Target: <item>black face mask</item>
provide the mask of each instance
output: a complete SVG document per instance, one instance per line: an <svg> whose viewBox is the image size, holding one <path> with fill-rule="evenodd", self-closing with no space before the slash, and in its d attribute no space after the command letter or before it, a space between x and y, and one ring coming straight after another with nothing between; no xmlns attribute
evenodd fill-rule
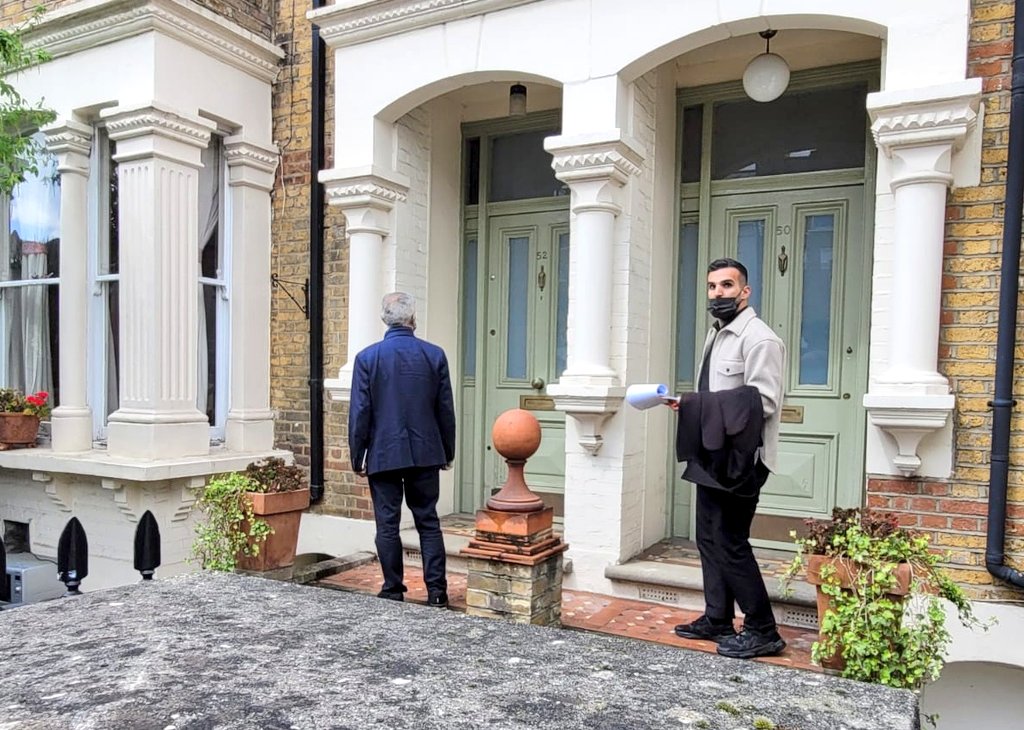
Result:
<svg viewBox="0 0 1024 730"><path fill-rule="evenodd" d="M709 300L707 307L708 312L717 319L725 323L729 323L735 318L739 311L739 305L737 297L723 297Z"/></svg>

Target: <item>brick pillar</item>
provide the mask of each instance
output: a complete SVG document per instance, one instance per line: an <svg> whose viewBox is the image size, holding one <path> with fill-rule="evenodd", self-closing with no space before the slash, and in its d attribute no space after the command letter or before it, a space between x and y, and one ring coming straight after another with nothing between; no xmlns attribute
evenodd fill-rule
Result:
<svg viewBox="0 0 1024 730"><path fill-rule="evenodd" d="M560 626L563 567L563 554L568 547L552 532L553 508L530 513L512 513L495 510L479 510L476 519L476 537L460 553L468 558L467 592L466 597L467 613L471 615L505 619L513 622L552 626Z"/></svg>

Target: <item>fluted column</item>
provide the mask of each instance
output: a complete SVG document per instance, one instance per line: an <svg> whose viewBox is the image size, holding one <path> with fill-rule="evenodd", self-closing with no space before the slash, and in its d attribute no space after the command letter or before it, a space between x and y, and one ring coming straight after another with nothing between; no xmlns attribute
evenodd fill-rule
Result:
<svg viewBox="0 0 1024 730"><path fill-rule="evenodd" d="M224 144L224 153L228 169L231 225L230 305L230 396L225 432L226 446L233 451L259 451L273 448L273 413L270 407L270 346L271 192L278 160L278 149L248 142L242 137L228 137Z"/></svg>
<svg viewBox="0 0 1024 730"><path fill-rule="evenodd" d="M86 451L92 448L92 414L87 402L87 371L83 365L87 360L87 317L89 306L88 281L88 190L89 158L93 134L93 127L71 120L66 120L45 129L47 147L57 158L61 181L59 326L61 349L59 361L60 387L60 405L52 411L51 434L53 451L62 452Z"/></svg>
<svg viewBox="0 0 1024 730"><path fill-rule="evenodd" d="M891 464L904 476L916 475L922 463L918 451L922 439L945 426L954 407L954 396L949 393L949 382L938 370L945 217L947 189L954 184L955 156L976 127L980 104L980 81L974 79L951 87L871 94L868 101L875 141L889 161L888 181L894 203L894 230L888 327L887 365L873 377L864 402L872 423L893 437L897 449Z"/></svg>
<svg viewBox="0 0 1024 730"><path fill-rule="evenodd" d="M346 231L349 241L349 277L347 358L336 379L325 380L325 387L335 400L347 401L350 397L353 363L357 353L380 338L383 326L380 319L380 305L383 294L383 254L385 241L392 231L391 216L394 205L406 199L408 185L372 172L353 175L342 172L326 171L319 177L326 187L328 203L341 209L346 218Z"/></svg>
<svg viewBox="0 0 1024 730"><path fill-rule="evenodd" d="M613 257L615 225L622 208L619 196L628 179L640 171L641 156L615 131L605 134L547 138L544 148L552 154L556 177L569 185L571 193L569 319L567 366L558 383L548 386L547 393L553 397L557 408L575 418L578 441L589 453L596 453L602 445L601 428L605 420L619 409L624 391L611 364Z"/></svg>
<svg viewBox="0 0 1024 730"><path fill-rule="evenodd" d="M108 135L117 143L114 159L118 165L120 258L120 407L108 420L108 449L111 454L136 458L168 458L209 453L209 422L197 409L198 205L197 185L201 151L208 145L213 124L202 119L185 117L156 105L132 109L114 109L106 114Z"/></svg>

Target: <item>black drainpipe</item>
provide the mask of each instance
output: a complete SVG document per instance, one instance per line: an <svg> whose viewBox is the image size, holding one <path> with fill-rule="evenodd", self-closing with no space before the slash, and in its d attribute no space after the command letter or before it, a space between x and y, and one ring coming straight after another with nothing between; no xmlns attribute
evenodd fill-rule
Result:
<svg viewBox="0 0 1024 730"><path fill-rule="evenodd" d="M309 316L310 364L309 382L310 394L310 473L311 501L318 502L322 499L324 490L323 323L324 192L323 187L318 178L318 172L324 168L325 161L324 148L325 123L324 104L326 81L326 47L316 24L312 24L311 97L310 202L309 228L310 232L310 250L308 306ZM323 7L325 0L312 0L313 10Z"/></svg>
<svg viewBox="0 0 1024 730"><path fill-rule="evenodd" d="M1013 397L1014 355L1019 287L1022 217L1024 210L1024 73L1024 2L1017 0L1015 7L1011 92L1011 104L1003 230L994 398L990 403L993 410L992 445L987 529L986 566L991 575L1020 587L1024 587L1024 574L1006 565L1004 551L1011 415L1016 402Z"/></svg>

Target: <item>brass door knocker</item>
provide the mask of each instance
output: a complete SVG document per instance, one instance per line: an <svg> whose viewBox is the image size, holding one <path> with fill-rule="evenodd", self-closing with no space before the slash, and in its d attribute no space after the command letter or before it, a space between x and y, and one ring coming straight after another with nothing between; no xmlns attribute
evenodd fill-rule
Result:
<svg viewBox="0 0 1024 730"><path fill-rule="evenodd" d="M783 277L788 269L788 255L786 252L786 248L784 245L781 247L781 251L778 257L778 270Z"/></svg>

